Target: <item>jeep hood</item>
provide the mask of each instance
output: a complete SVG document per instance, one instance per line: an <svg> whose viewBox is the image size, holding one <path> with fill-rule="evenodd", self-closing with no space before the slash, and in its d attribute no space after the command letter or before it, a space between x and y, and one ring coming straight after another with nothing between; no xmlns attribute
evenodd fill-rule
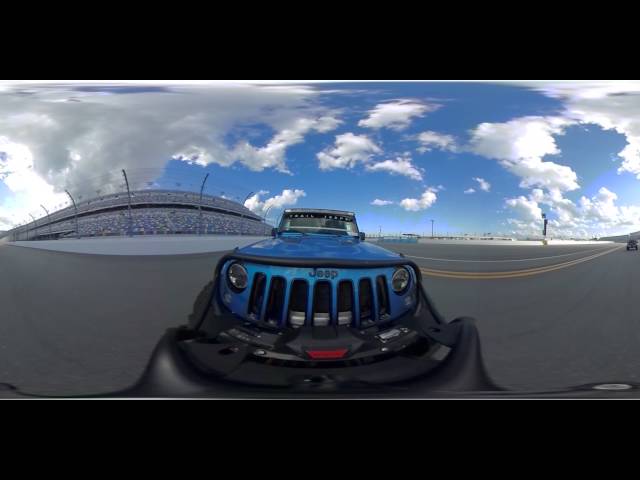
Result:
<svg viewBox="0 0 640 480"><path fill-rule="evenodd" d="M371 261L380 260L389 260L401 258L399 254L352 237L343 237L332 235L310 235L306 236L286 236L268 239L237 250L244 254L258 256L304 259L335 259Z"/></svg>

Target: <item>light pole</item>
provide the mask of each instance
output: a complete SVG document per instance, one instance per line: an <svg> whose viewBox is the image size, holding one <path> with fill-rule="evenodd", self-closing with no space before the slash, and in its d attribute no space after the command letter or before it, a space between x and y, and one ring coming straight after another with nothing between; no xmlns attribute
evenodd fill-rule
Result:
<svg viewBox="0 0 640 480"><path fill-rule="evenodd" d="M33 221L33 222L35 226L36 232L36 237L37 235L37 229L38 227L37 222L34 216L30 214L29 215Z"/></svg>
<svg viewBox="0 0 640 480"><path fill-rule="evenodd" d="M132 226L133 226L132 218L131 205L131 195L130 191L129 184L126 172L123 168L122 173L124 177L126 187L128 196L128 211L129 219L128 234L129 236L133 236Z"/></svg>
<svg viewBox="0 0 640 480"><path fill-rule="evenodd" d="M240 234L243 235L244 233L243 229L243 225L242 221L244 220L244 214L241 210L240 216L241 214L241 221ZM245 208L244 206L246 202L250 197L254 195L254 192L252 192L247 195L242 203L242 207ZM250 231L246 232L249 233L250 233Z"/></svg>
<svg viewBox="0 0 640 480"><path fill-rule="evenodd" d="M268 215L273 206L272 204L266 211L265 215L264 216L264 222L267 223L267 221Z"/></svg>
<svg viewBox="0 0 640 480"><path fill-rule="evenodd" d="M208 172L203 180L200 191L200 196L198 208L199 212L199 221L198 234L201 235L202 233L202 200L204 187L206 182L209 177L209 173Z"/></svg>
<svg viewBox="0 0 640 480"><path fill-rule="evenodd" d="M47 209L42 205L40 205L42 209L46 212L47 217L47 221L49 225L49 228L50 236L52 236L52 226L49 213Z"/></svg>
<svg viewBox="0 0 640 480"><path fill-rule="evenodd" d="M76 236L79 240L80 236L78 221L78 212L76 203L74 199L68 190L65 190L65 191L71 200L74 207L75 213L75 220Z"/></svg>
<svg viewBox="0 0 640 480"><path fill-rule="evenodd" d="M434 236L434 221L435 220L431 219L432 227L431 237L433 240Z"/></svg>

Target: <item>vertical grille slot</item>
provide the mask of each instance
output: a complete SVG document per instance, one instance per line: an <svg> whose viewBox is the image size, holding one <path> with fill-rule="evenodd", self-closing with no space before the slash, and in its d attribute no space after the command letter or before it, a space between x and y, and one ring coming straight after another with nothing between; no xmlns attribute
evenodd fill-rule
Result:
<svg viewBox="0 0 640 480"><path fill-rule="evenodd" d="M360 319L361 323L366 323L374 321L374 306L373 291L370 279L361 279L359 283L359 303Z"/></svg>
<svg viewBox="0 0 640 480"><path fill-rule="evenodd" d="M329 325L331 316L330 314L331 310L331 283L322 281L316 283L314 288L313 321L313 326L325 326Z"/></svg>
<svg viewBox="0 0 640 480"><path fill-rule="evenodd" d="M354 302L353 301L353 284L349 281L341 281L338 286L338 325L350 325L353 319Z"/></svg>
<svg viewBox="0 0 640 480"><path fill-rule="evenodd" d="M377 276L376 282L378 299L379 317L381 321L389 318L390 314L390 304L388 291L387 284L385 276Z"/></svg>
<svg viewBox="0 0 640 480"><path fill-rule="evenodd" d="M249 316L253 316L259 318L262 305L264 299L266 284L266 275L262 273L255 273L253 284L248 305L248 312Z"/></svg>
<svg viewBox="0 0 640 480"><path fill-rule="evenodd" d="M269 291L269 295L266 308L265 321L272 324L278 324L283 312L285 294L286 284L285 279L281 277L272 277L271 284Z"/></svg>
<svg viewBox="0 0 640 480"><path fill-rule="evenodd" d="M291 288L289 308L288 318L289 322L292 326L303 326L305 323L308 299L308 289L309 287L306 281L302 280L295 280L292 284Z"/></svg>

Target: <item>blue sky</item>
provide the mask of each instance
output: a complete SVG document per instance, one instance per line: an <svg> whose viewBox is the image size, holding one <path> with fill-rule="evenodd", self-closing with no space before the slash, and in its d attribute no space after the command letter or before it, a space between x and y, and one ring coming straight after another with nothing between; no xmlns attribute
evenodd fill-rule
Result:
<svg viewBox="0 0 640 480"><path fill-rule="evenodd" d="M210 174L206 192L243 199L253 191L247 206L262 215L270 208L271 221L287 206L347 209L357 212L361 229L373 233L429 233L434 218L437 232L498 233L513 236L539 236L541 212L551 219L550 231L556 236L587 237L640 230L640 107L637 84L609 82L431 83L297 83L269 84L237 83L77 84L72 82L36 84L0 83L0 227L6 228L38 212L40 202L54 208L64 203L64 187L85 197L98 190L118 189L120 168L126 168L135 184L196 190L205 173ZM389 204L371 205L376 198Z"/></svg>

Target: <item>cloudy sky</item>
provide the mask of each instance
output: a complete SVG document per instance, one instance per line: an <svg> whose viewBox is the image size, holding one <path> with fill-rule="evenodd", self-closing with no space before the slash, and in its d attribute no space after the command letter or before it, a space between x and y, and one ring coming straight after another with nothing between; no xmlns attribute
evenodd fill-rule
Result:
<svg viewBox="0 0 640 480"><path fill-rule="evenodd" d="M121 169L126 169L135 188L172 188L197 190L206 173L210 174L205 191L245 201L249 208L273 221L286 206L346 209L357 211L362 230L373 233L430 233L432 218L438 232L498 233L527 236L540 233L542 212L549 218L551 236L587 237L640 231L640 82L609 81L454 83L159 82L155 81L81 82L52 81L48 82L0 82L0 231L44 214L41 204L51 211L67 204L66 188L80 200L122 189Z"/></svg>

